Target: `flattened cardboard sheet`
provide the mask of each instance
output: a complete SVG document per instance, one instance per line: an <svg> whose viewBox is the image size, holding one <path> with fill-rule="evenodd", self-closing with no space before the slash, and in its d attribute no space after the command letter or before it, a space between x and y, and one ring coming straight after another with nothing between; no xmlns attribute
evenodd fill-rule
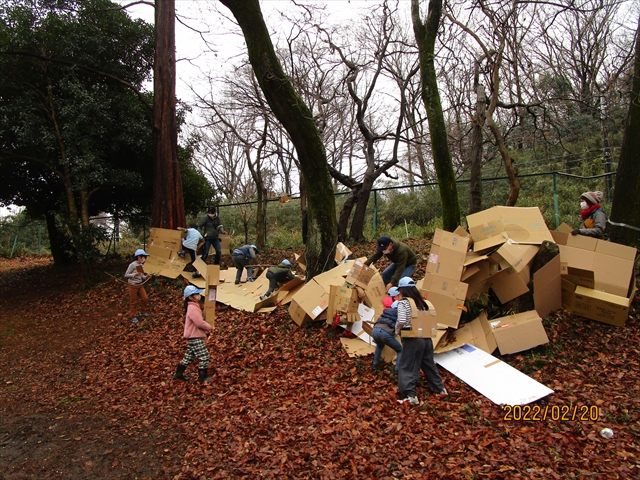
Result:
<svg viewBox="0 0 640 480"><path fill-rule="evenodd" d="M468 344L453 350L434 355L435 361L444 368L459 378L494 403L500 405L524 405L535 401L555 392L507 364L478 348Z"/></svg>

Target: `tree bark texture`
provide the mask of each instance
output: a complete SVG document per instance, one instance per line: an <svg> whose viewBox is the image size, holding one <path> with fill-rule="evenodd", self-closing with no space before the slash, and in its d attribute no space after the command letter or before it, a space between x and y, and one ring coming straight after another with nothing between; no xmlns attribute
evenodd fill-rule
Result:
<svg viewBox="0 0 640 480"><path fill-rule="evenodd" d="M482 158L482 149L483 137L482 128L485 122L485 117L486 99L483 85L479 84L476 86L477 98L476 114L473 123L471 139L470 170L470 213L476 213L482 210L482 178L481 174Z"/></svg>
<svg viewBox="0 0 640 480"><path fill-rule="evenodd" d="M615 184L610 220L617 223L623 223L640 229L640 196L638 192L640 188L640 56L640 20L639 22L636 37L634 69L630 104L626 120ZM612 225L608 225L607 230L611 239L615 242L631 245L640 246L640 232L631 228Z"/></svg>
<svg viewBox="0 0 640 480"><path fill-rule="evenodd" d="M242 29L247 46L250 61L261 88L274 114L289 134L297 152L301 170L305 179L308 203L308 234L306 256L308 279L333 267L337 236L335 202L326 157L325 149L309 108L295 91L289 79L285 75L277 57L261 12L258 0L220 0L232 13Z"/></svg>
<svg viewBox="0 0 640 480"><path fill-rule="evenodd" d="M430 0L426 22L424 24L420 17L419 0L412 0L412 19L414 34L419 51L421 80L421 94L426 109L432 147L433 158L443 207L443 228L451 232L459 225L460 217L460 212L455 174L449 148L447 132L438 89L434 60L435 42L442 12L442 0Z"/></svg>
<svg viewBox="0 0 640 480"><path fill-rule="evenodd" d="M162 228L172 229L185 226L186 222L182 185L178 160L176 105L175 87L176 81L175 54L175 0L157 0L155 4L155 42L154 87L154 137L155 151L152 220L152 226Z"/></svg>

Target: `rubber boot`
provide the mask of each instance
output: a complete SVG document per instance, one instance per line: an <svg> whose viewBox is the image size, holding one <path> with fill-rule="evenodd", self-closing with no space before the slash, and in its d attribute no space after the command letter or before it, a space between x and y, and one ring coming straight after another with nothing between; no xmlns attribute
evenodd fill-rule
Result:
<svg viewBox="0 0 640 480"><path fill-rule="evenodd" d="M190 380L188 376L184 376L184 373L187 367L187 366L180 363L179 363L177 367L176 371L173 377L173 379L177 379L185 381L186 381Z"/></svg>
<svg viewBox="0 0 640 480"><path fill-rule="evenodd" d="M208 374L208 369L206 368L202 368L197 370L199 375L198 381L202 383L211 383L212 381Z"/></svg>

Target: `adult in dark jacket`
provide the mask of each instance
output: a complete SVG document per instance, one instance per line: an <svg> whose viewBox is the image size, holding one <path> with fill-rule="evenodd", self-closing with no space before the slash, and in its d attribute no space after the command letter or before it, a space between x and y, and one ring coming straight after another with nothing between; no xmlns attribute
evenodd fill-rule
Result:
<svg viewBox="0 0 640 480"><path fill-rule="evenodd" d="M198 228L203 228L204 245L203 249L202 260L206 263L210 248L212 245L214 248L216 253L215 255L214 264L219 265L220 261L221 253L220 241L219 234L223 233L227 233L221 224L215 207L208 208L208 213L201 220L198 225Z"/></svg>
<svg viewBox="0 0 640 480"><path fill-rule="evenodd" d="M239 284L244 268L247 270L247 275L246 282L253 282L253 268L249 265L252 263L257 264L259 251L255 245L245 245L233 250L232 257L233 262L237 270L235 284Z"/></svg>
<svg viewBox="0 0 640 480"><path fill-rule="evenodd" d="M291 264L289 260L285 259L275 267L272 267L267 270L266 277L269 281L269 287L266 293L260 297L262 301L269 297L274 291L278 289L278 284L287 281L291 280L296 277L291 270Z"/></svg>
<svg viewBox="0 0 640 480"><path fill-rule="evenodd" d="M397 375L400 362L402 349L402 345L395 337L395 327L397 319L397 302L395 302L393 297L397 296L400 293L396 287L389 288L389 296L384 298L382 302L385 307L381 316L377 319L372 332L372 336L376 344L376 349L374 354L373 365L374 369L378 367L382 351L386 345L393 349L397 354L396 362L394 371Z"/></svg>
<svg viewBox="0 0 640 480"><path fill-rule="evenodd" d="M397 286L401 277L411 277L417 268L417 257L413 251L405 244L387 236L383 236L378 239L377 251L365 261L365 265L369 265L376 262L384 255L392 262L382 273L381 275L387 291L393 286Z"/></svg>
<svg viewBox="0 0 640 480"><path fill-rule="evenodd" d="M600 204L604 194L600 191L593 192L589 191L582 194L580 198L581 213L580 214L583 221L583 228L573 230L572 235L580 235L589 236L601 239L605 237L605 230L607 222L607 217Z"/></svg>

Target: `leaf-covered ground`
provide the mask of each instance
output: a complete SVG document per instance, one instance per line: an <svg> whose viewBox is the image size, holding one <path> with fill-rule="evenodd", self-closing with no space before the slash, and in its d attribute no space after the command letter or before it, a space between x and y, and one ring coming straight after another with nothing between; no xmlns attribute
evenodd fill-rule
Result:
<svg viewBox="0 0 640 480"><path fill-rule="evenodd" d="M212 386L172 381L172 374L183 353L180 283L156 279L148 284L151 317L134 326L126 315L126 286L107 276L91 287L88 274L77 268L54 270L48 258L0 261L0 478L338 478L640 478L640 396L639 369L640 319L635 305L626 328L612 327L559 312L544 322L552 343L522 354L502 358L557 392L538 404L572 411L577 406L598 407L598 420L554 420L550 412L544 421L504 420L505 412L441 368L449 398L429 396L426 387L420 386L421 407L396 404L396 380L390 367L374 372L371 356L353 360L344 353L336 333L317 324L303 330L295 325L281 306L270 315L240 313L230 309L218 311L217 326L207 343L211 354ZM98 268L120 276L127 265L123 262ZM606 426L615 432L609 441L598 434ZM413 243L414 249L427 252L427 241ZM266 259L275 261L288 252L273 252ZM372 247L355 251L365 255Z"/></svg>

